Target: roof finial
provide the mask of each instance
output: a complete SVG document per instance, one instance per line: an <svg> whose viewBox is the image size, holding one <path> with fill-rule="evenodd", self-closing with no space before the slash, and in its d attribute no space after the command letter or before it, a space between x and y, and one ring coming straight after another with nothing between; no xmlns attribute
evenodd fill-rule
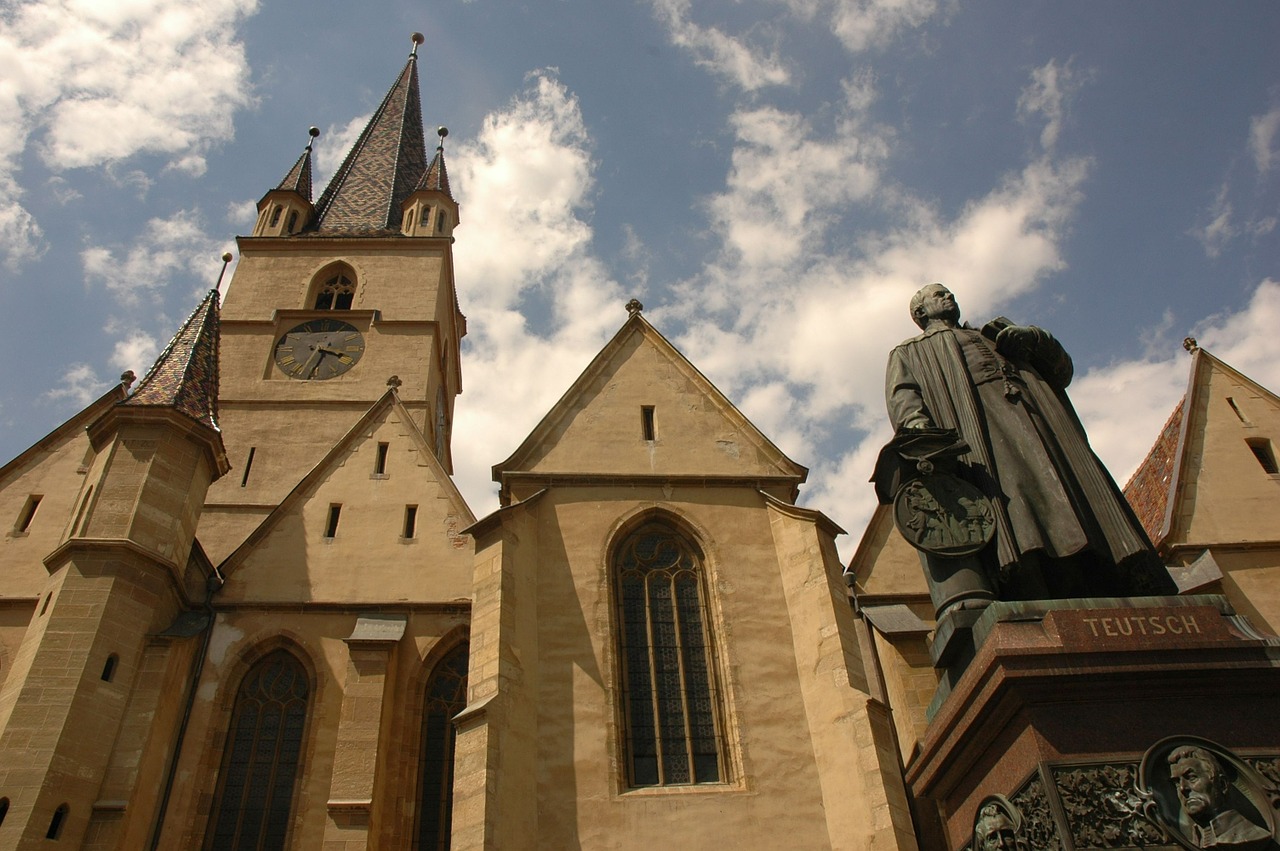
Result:
<svg viewBox="0 0 1280 851"><path fill-rule="evenodd" d="M221 257L223 265L219 275L217 283L214 288L214 290L220 290L226 270L234 255L229 251L223 253Z"/></svg>
<svg viewBox="0 0 1280 851"><path fill-rule="evenodd" d="M439 138L439 142L437 147L437 151L443 151L443 147L444 139L448 136L449 132L446 126L441 125L437 129L437 134Z"/></svg>
<svg viewBox="0 0 1280 851"><path fill-rule="evenodd" d="M314 141L320 134L319 128L315 126L311 126L308 131L309 139L305 149L307 151L311 151L313 146Z"/></svg>
<svg viewBox="0 0 1280 851"><path fill-rule="evenodd" d="M120 376L120 382L126 392L128 392L133 384L136 380L136 373L132 370L125 370Z"/></svg>
<svg viewBox="0 0 1280 851"><path fill-rule="evenodd" d="M639 313L643 310L643 305L639 300L632 298L627 302L626 307L629 316L633 316Z"/></svg>
<svg viewBox="0 0 1280 851"><path fill-rule="evenodd" d="M393 375L388 378L386 383L388 387L395 388L399 388L403 383L398 375Z"/></svg>
<svg viewBox="0 0 1280 851"><path fill-rule="evenodd" d="M419 32L414 32L411 36L411 40L413 43L413 47L411 51L411 57L416 57L418 46L422 44L425 40L423 34Z"/></svg>
<svg viewBox="0 0 1280 851"><path fill-rule="evenodd" d="M1189 337L1184 338L1183 345L1184 349L1189 353L1193 353L1199 349L1198 343L1195 337L1187 336Z"/></svg>

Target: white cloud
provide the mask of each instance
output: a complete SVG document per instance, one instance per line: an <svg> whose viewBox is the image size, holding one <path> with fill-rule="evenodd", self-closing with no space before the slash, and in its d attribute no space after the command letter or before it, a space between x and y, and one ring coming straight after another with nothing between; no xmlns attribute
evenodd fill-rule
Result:
<svg viewBox="0 0 1280 851"><path fill-rule="evenodd" d="M940 5L936 0L831 0L831 18L834 32L848 50L852 52L859 52L884 46L906 29L918 28L939 11Z"/></svg>
<svg viewBox="0 0 1280 851"><path fill-rule="evenodd" d="M1265 113L1252 118L1250 126L1249 147L1259 174L1265 175L1270 172L1276 159L1276 152L1274 148L1277 132L1280 128L1280 105Z"/></svg>
<svg viewBox="0 0 1280 851"><path fill-rule="evenodd" d="M706 68L719 77L747 91L753 91L769 86L787 85L791 80L790 72L775 51L765 51L755 47L716 28L700 26L689 19L690 0L653 0L654 9L660 21L667 27L669 36L673 44L690 52L699 66Z"/></svg>
<svg viewBox="0 0 1280 851"><path fill-rule="evenodd" d="M1044 120L1045 124L1040 137L1041 146L1046 151L1053 151L1068 116L1067 104L1091 75L1079 73L1069 61L1060 65L1055 59L1032 71L1032 80L1022 91L1017 104L1019 117L1026 122L1038 118Z"/></svg>
<svg viewBox="0 0 1280 851"><path fill-rule="evenodd" d="M887 437L883 397L883 367L888 350L916 332L906 312L910 295L923 284L941 279L956 289L967 316L984 318L1065 266L1061 245L1082 198L1088 160L1039 155L949 217L885 176L895 134L865 120L875 93L864 78L846 85L847 104L830 129L819 129L801 116L766 105L738 109L730 120L737 139L724 189L708 200L708 214L721 248L698 275L678 288L696 296L663 312L685 323L677 341L683 351L795 460L816 465L802 499L854 530L867 521L875 500L867 481L878 447ZM863 210L888 223L878 231L848 232Z"/></svg>
<svg viewBox="0 0 1280 851"><path fill-rule="evenodd" d="M220 255L231 247L230 242L209 238L205 223L197 211L180 211L169 218L154 218L148 222L141 236L129 248L92 245L82 250L81 257L86 279L90 283L100 281L124 304L134 304L142 293L164 289L177 276L186 275L202 283L195 291L212 287L221 268Z"/></svg>
<svg viewBox="0 0 1280 851"><path fill-rule="evenodd" d="M86 364L80 363L71 365L63 374L60 385L45 392L45 398L56 401L65 399L70 400L81 406L86 405L106 391L110 383L99 379L93 368Z"/></svg>
<svg viewBox="0 0 1280 851"><path fill-rule="evenodd" d="M1238 231L1232 220L1234 210L1228 198L1231 185L1225 181L1219 188L1212 203L1206 212L1209 219L1207 224L1194 228L1190 232L1201 244L1207 256L1211 258L1218 257L1225 246L1237 235Z"/></svg>
<svg viewBox="0 0 1280 851"><path fill-rule="evenodd" d="M132 370L137 378L141 379L154 363L159 351L159 341L148 333L136 329L128 333L125 339L116 341L110 363L121 371Z"/></svg>
<svg viewBox="0 0 1280 851"><path fill-rule="evenodd" d="M623 293L590 250L592 231L586 220L593 167L588 134L577 101L549 70L532 75L526 90L505 107L487 116L477 139L450 152L450 173L464 214L456 250L457 280L469 327L465 357L465 391L459 399L456 418L454 450L458 484L477 514L497 507L488 473L492 464L510 454L626 318ZM531 300L550 313L544 334L532 331L526 317Z"/></svg>
<svg viewBox="0 0 1280 851"><path fill-rule="evenodd" d="M1176 404L1186 391L1190 362L1181 346L1170 338L1166 356L1118 362L1091 371L1072 384L1070 394L1094 448L1122 485L1128 479L1146 454ZM1280 388L1280 337L1274 332L1280 321L1280 282L1267 278L1260 283L1243 310L1211 317L1190 331L1202 347L1267 388Z"/></svg>
<svg viewBox="0 0 1280 851"><path fill-rule="evenodd" d="M0 22L0 243L8 264L16 265L39 256L44 247L39 227L22 206L23 192L16 179L22 153L34 143L42 160L51 170L112 165L141 152L159 154L168 158L168 168L196 175L204 173L206 153L212 146L233 137L233 112L252 103L243 45L236 40L235 25L256 9L256 0L212 0L199 4L162 0L133 0L107 4L80 0L37 0L16 5Z"/></svg>

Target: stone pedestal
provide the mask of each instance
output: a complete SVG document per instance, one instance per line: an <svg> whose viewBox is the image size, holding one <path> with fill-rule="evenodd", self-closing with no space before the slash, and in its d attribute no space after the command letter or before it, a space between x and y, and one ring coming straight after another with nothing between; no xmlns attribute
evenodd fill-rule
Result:
<svg viewBox="0 0 1280 851"><path fill-rule="evenodd" d="M1041 851L1101 848L1184 848L1116 802L1137 802L1133 792L1143 754L1163 739L1176 736L1208 740L1228 749L1275 786L1280 777L1280 640L1260 635L1219 596L993 603L974 627L976 655L934 717L918 752L907 766L906 779L917 799L936 805L950 851L970 848L978 806L991 795L1002 795L1021 811L1026 846Z"/></svg>

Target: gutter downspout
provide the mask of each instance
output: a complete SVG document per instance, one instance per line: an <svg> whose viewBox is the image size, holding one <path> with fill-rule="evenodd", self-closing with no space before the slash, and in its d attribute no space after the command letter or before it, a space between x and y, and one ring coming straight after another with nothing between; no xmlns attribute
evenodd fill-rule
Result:
<svg viewBox="0 0 1280 851"><path fill-rule="evenodd" d="M213 594L226 582L216 568L207 581L204 608L209 619L202 632L200 645L188 687L188 693L167 772L148 847L149 851L158 851L162 831L175 780L184 741L196 697L216 618L212 603Z"/></svg>

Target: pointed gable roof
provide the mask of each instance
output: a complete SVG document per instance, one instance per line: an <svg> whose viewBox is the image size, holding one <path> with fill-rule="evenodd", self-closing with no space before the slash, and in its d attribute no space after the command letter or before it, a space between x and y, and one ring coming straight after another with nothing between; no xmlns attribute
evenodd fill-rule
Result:
<svg viewBox="0 0 1280 851"><path fill-rule="evenodd" d="M301 156L298 159L276 188L276 190L293 191L300 195L308 202L312 202L312 147L309 143Z"/></svg>
<svg viewBox="0 0 1280 851"><path fill-rule="evenodd" d="M217 414L219 375L218 359L219 339L219 314L218 293L216 289L210 291L165 348L133 394L120 404L124 406L170 407L196 421L218 431Z"/></svg>
<svg viewBox="0 0 1280 851"><path fill-rule="evenodd" d="M1247 388L1259 397L1269 400L1272 405L1280 408L1280 397L1204 349L1194 346L1187 389L1147 455L1123 490L1152 541L1159 549L1173 531L1184 477L1199 474L1189 469L1201 461L1192 450L1196 435L1203 432L1207 425L1211 374L1217 373L1229 379L1233 384Z"/></svg>
<svg viewBox="0 0 1280 851"><path fill-rule="evenodd" d="M253 531L219 566L219 571L228 576L241 565L280 523L322 483L333 468L338 465L351 448L364 439L372 424L393 411L399 414L400 421L418 447L418 456L431 471L451 506L461 519L460 530L464 534L467 527L474 525L476 519L465 499L439 461L412 416L400 400L394 388L389 388L304 477Z"/></svg>
<svg viewBox="0 0 1280 851"><path fill-rule="evenodd" d="M416 187L414 191L439 191L446 195L450 200L454 200L450 188L444 156L443 146L436 149L436 154Z"/></svg>
<svg viewBox="0 0 1280 851"><path fill-rule="evenodd" d="M510 476L612 478L785 481L795 487L806 479L808 470L790 459L749 421L721 392L636 310L511 456L493 468L494 481L505 482ZM656 440L646 442L641 436L641 406L655 407Z"/></svg>
<svg viewBox="0 0 1280 851"><path fill-rule="evenodd" d="M317 231L321 233L374 233L398 226L403 203L422 179L427 163L421 116L415 48L403 70L317 202Z"/></svg>

